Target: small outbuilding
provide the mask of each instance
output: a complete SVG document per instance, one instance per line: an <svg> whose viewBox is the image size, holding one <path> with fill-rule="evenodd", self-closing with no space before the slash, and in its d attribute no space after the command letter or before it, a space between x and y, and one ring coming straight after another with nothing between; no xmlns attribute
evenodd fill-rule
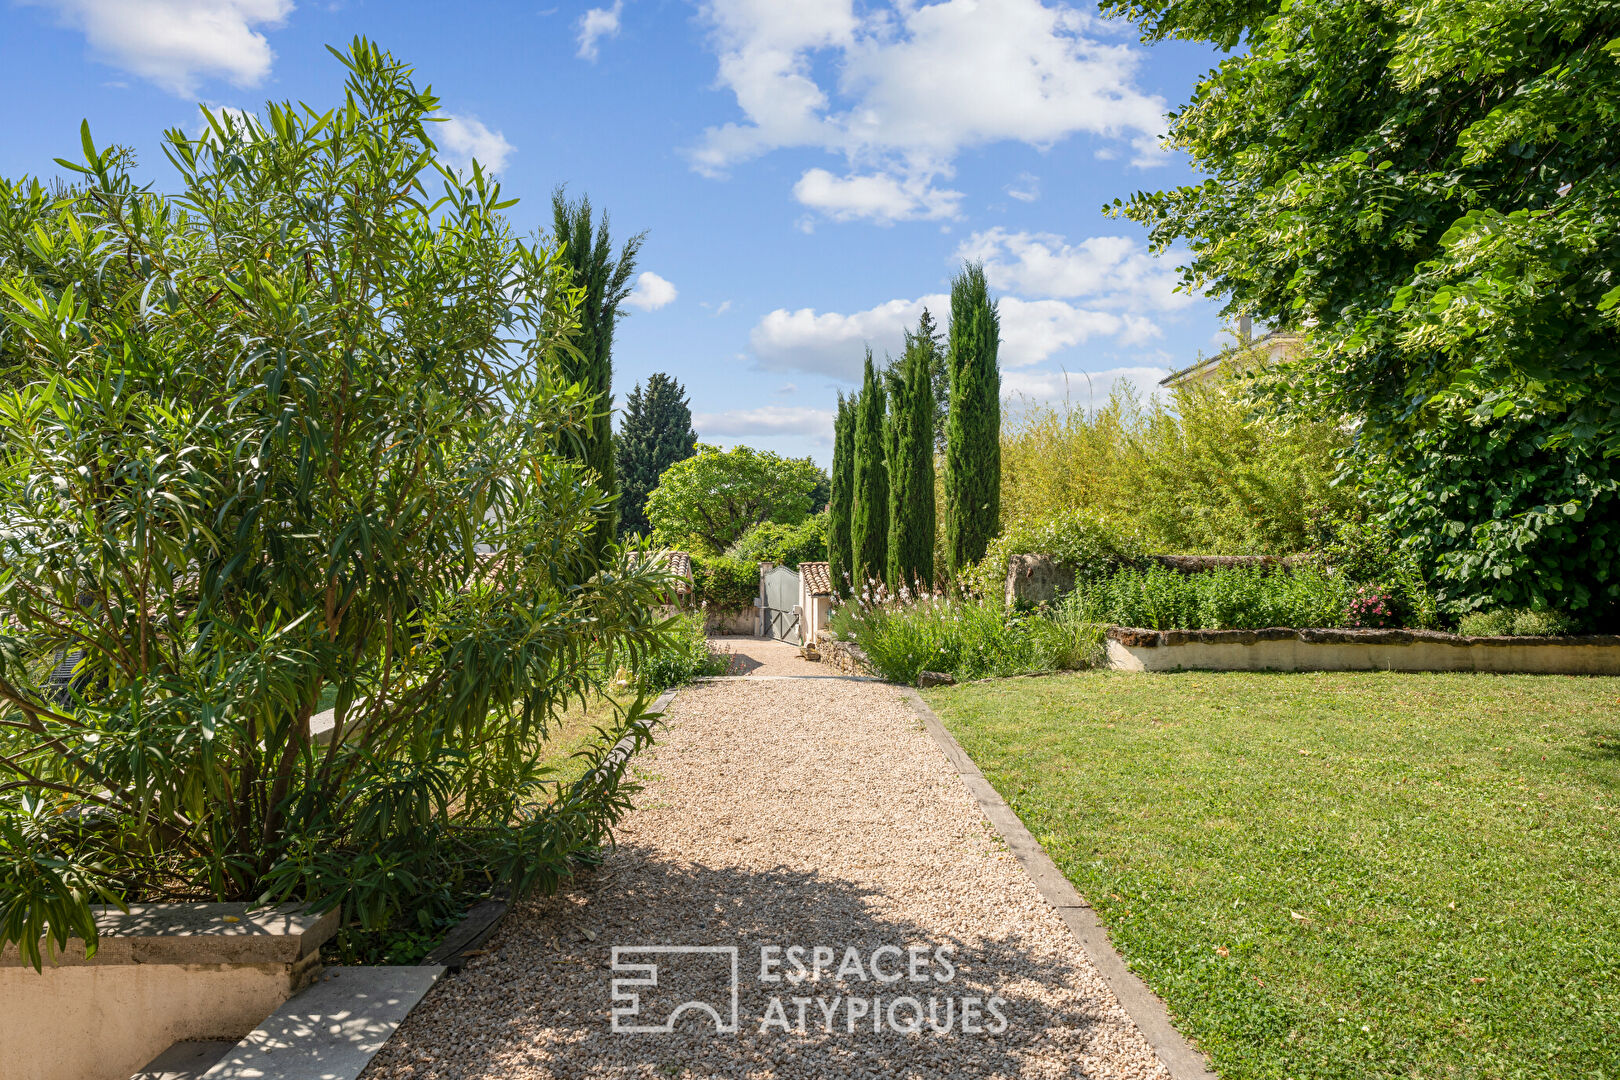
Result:
<svg viewBox="0 0 1620 1080"><path fill-rule="evenodd" d="M804 562L799 565L800 585L799 606L800 610L801 644L812 644L817 642L827 628L834 599L829 562Z"/></svg>

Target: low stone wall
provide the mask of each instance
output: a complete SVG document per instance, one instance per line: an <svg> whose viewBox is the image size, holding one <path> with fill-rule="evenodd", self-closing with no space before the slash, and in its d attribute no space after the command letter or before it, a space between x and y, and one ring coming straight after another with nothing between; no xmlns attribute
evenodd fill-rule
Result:
<svg viewBox="0 0 1620 1080"><path fill-rule="evenodd" d="M823 662L839 673L850 675L872 675L865 652L854 643L840 640L825 634L818 643Z"/></svg>
<svg viewBox="0 0 1620 1080"><path fill-rule="evenodd" d="M132 905L128 914L112 910L98 916L98 951L86 959L83 942L74 941L53 959L47 955L41 973L24 963L14 945L0 953L0 1076L8 1080L125 1080L174 1042L185 1040L237 1040L245 1036L320 972L319 946L338 929L338 911L312 917L295 905L255 910L242 903Z"/></svg>
<svg viewBox="0 0 1620 1080"><path fill-rule="evenodd" d="M1107 654L1109 668L1133 671L1218 670L1333 671L1344 670L1443 671L1611 675L1620 674L1620 636L1602 635L1571 637L1469 637L1429 631L1270 628L1259 630L1155 630L1115 627L1108 631Z"/></svg>

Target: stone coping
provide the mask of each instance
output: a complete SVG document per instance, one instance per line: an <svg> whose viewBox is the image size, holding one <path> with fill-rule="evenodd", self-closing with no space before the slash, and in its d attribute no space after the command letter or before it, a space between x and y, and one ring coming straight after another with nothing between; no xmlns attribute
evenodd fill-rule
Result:
<svg viewBox="0 0 1620 1080"><path fill-rule="evenodd" d="M131 904L128 913L106 907L97 914L98 948L87 960L82 940L73 939L52 958L43 941L40 948L48 966L148 964L293 964L316 952L338 929L340 913L336 908L321 915L311 915L301 903L260 908L243 902ZM13 944L0 953L0 967L28 967Z"/></svg>
<svg viewBox="0 0 1620 1080"><path fill-rule="evenodd" d="M1471 637L1435 631L1404 629L1274 628L1248 630L1200 630L1178 629L1158 630L1112 626L1108 630L1108 639L1136 649L1191 644L1252 644L1265 641L1297 641L1319 644L1400 645L1423 643L1462 647L1573 646L1620 647L1620 635L1522 636Z"/></svg>

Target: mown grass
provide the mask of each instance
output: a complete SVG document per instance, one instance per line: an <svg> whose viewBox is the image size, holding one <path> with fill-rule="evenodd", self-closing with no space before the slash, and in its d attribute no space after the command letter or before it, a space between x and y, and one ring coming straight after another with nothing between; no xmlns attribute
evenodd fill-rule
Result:
<svg viewBox="0 0 1620 1080"><path fill-rule="evenodd" d="M1162 675L1092 672L936 689L926 697L971 756L1102 918L1116 944L1226 1077L1617 1077L1620 1069L1620 678L1479 675L1206 673Z"/></svg>

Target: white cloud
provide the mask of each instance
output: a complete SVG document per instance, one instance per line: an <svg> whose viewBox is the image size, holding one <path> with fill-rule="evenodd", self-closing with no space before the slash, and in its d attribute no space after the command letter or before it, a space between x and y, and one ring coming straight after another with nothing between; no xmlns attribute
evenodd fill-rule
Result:
<svg viewBox="0 0 1620 1080"><path fill-rule="evenodd" d="M578 20L578 57L594 62L599 56L598 42L604 37L616 37L620 29L623 0L616 0L611 8L591 8Z"/></svg>
<svg viewBox="0 0 1620 1080"><path fill-rule="evenodd" d="M194 95L200 78L221 77L238 86L253 86L265 79L275 56L260 29L276 29L293 9L292 0L26 0L54 10L63 23L82 32L95 57L186 98Z"/></svg>
<svg viewBox="0 0 1620 1080"><path fill-rule="evenodd" d="M672 303L677 297L678 293L676 288L672 283L653 272L645 271L638 276L633 290L626 299L626 303L643 311L653 311Z"/></svg>
<svg viewBox="0 0 1620 1080"><path fill-rule="evenodd" d="M476 118L444 113L442 121L430 128L429 133L440 150L445 162L458 169L468 170L475 158L486 172L499 173L515 149L499 131L493 131Z"/></svg>
<svg viewBox="0 0 1620 1080"><path fill-rule="evenodd" d="M1024 171L1014 183L1007 185L1004 189L1010 197L1023 202L1032 202L1038 200L1040 196L1040 182L1039 177Z"/></svg>
<svg viewBox="0 0 1620 1080"><path fill-rule="evenodd" d="M999 227L975 233L960 245L952 261L971 260L983 262L988 280L994 287L1029 295L1086 299L1103 306L1137 310L1174 311L1196 302L1193 296L1173 291L1178 278L1175 268L1179 251L1159 257L1151 256L1140 242L1127 237L1112 236L1092 237L1070 245L1062 236L1044 233L1010 232Z"/></svg>
<svg viewBox="0 0 1620 1080"><path fill-rule="evenodd" d="M719 83L733 92L745 119L708 129L690 154L698 171L717 176L738 163L785 147L817 148L842 156L849 166L844 199L836 199L830 173L811 181L831 205L800 200L844 219L940 216L938 199L955 193L938 191L932 204L920 197L953 172L955 157L965 149L1011 139L1044 148L1078 132L1129 143L1145 158L1140 140L1155 148L1164 124L1165 103L1134 84L1143 49L1107 39L1114 26L1078 8L1035 0L947 0L925 4L901 0L857 7L852 0L789 4L763 0L706 0L703 9L717 56ZM901 213L852 213L849 204L859 193L861 206L901 207ZM889 181L886 191L869 182L880 175ZM895 192L912 194L903 204Z"/></svg>
<svg viewBox="0 0 1620 1080"><path fill-rule="evenodd" d="M958 217L962 192L936 188L924 177L901 178L882 173L836 177L825 169L813 168L804 173L793 189L794 196L800 203L837 221L846 221L864 218L883 224L901 220L951 218Z"/></svg>
<svg viewBox="0 0 1620 1080"><path fill-rule="evenodd" d="M1066 400L1074 405L1092 408L1105 405L1114 387L1121 382L1127 382L1141 394L1154 395L1161 393L1158 382L1171 372L1168 367L1150 366L1129 366L1091 372L1015 371L1003 373L1001 391L1003 399L1014 403L1043 404Z"/></svg>
<svg viewBox="0 0 1620 1080"><path fill-rule="evenodd" d="M764 406L756 408L713 413L699 413L694 416L693 425L702 438L794 435L809 436L823 442L830 440L835 417L831 410L802 407L778 406Z"/></svg>
<svg viewBox="0 0 1620 1080"><path fill-rule="evenodd" d="M766 370L813 372L851 383L859 381L867 345L879 356L900 354L906 329L914 327L925 305L942 325L948 320L949 297L938 293L912 300L896 299L864 311L847 314L801 309L777 309L767 314L752 330L749 342L761 368ZM1080 308L1060 299L1030 300L1003 296L998 303L1001 319L1000 365L1007 370L1039 364L1057 352L1101 337L1112 338L1122 345L1138 344L1160 336L1159 327L1141 316Z"/></svg>

